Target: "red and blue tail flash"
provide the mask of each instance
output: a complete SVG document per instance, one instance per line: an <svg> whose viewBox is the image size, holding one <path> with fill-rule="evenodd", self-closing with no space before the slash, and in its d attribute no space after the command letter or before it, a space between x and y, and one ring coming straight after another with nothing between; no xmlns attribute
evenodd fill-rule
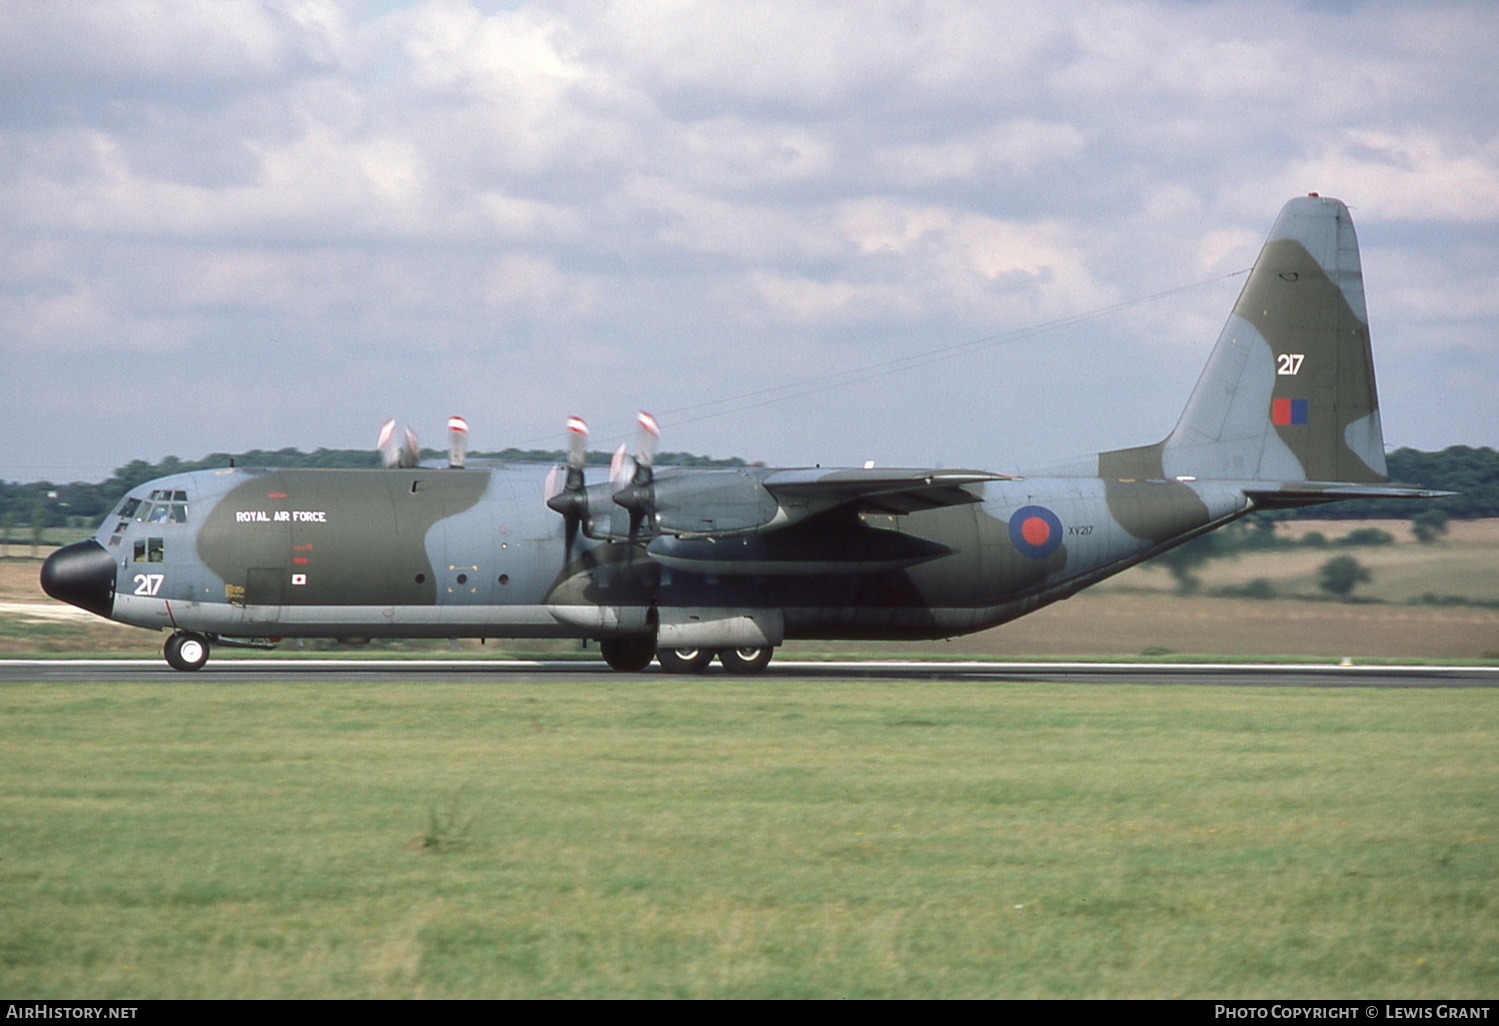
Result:
<svg viewBox="0 0 1499 1026"><path fill-rule="evenodd" d="M1304 398L1273 398L1272 403L1271 416L1272 424L1279 426L1288 425L1305 425L1308 420L1308 400Z"/></svg>

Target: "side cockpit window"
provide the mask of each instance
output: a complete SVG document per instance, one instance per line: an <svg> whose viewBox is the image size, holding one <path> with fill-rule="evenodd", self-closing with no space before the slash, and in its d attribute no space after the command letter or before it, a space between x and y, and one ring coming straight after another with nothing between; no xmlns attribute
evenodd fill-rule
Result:
<svg viewBox="0 0 1499 1026"><path fill-rule="evenodd" d="M136 538L133 543L133 562L144 562L157 563L164 562L164 539L159 537L151 537L149 538Z"/></svg>
<svg viewBox="0 0 1499 1026"><path fill-rule="evenodd" d="M114 515L118 520L109 540L109 545L116 548L121 544L124 534L132 518L134 518L142 503L138 498L127 496L115 511Z"/></svg>

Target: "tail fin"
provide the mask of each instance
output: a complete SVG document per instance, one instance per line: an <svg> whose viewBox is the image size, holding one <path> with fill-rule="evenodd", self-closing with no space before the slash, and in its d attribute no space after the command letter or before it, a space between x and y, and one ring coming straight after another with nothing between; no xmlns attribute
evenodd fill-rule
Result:
<svg viewBox="0 0 1499 1026"><path fill-rule="evenodd" d="M1347 207L1340 201L1313 195L1289 201L1276 221L1175 429L1161 444L1100 454L1100 475L1132 476L1158 456L1162 476L1277 482L1337 482L1378 485L1387 479L1357 240Z"/></svg>

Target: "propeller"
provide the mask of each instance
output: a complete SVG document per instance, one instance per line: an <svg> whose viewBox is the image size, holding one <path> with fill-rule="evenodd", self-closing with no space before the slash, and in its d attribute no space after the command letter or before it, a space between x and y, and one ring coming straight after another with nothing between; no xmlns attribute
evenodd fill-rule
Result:
<svg viewBox="0 0 1499 1026"><path fill-rule="evenodd" d="M655 502L653 464L660 437L660 428L654 417L646 411L639 411L637 418L637 437L633 456L624 456L623 447L616 454L610 480L615 489L612 495L614 502L630 511L629 537L632 541L638 536L643 522L654 512Z"/></svg>
<svg viewBox="0 0 1499 1026"><path fill-rule="evenodd" d="M588 514L588 502L584 473L588 428L586 422L580 417L572 416L567 419L568 445L565 477L561 490L549 495L546 501L549 507L563 516L565 521L565 562L569 562L578 531ZM548 493L556 487L555 468L548 480Z"/></svg>
<svg viewBox="0 0 1499 1026"><path fill-rule="evenodd" d="M651 481L653 461L659 444L660 428L654 417L646 411L639 411L637 415L637 430L634 455L629 455L623 442L616 450L611 463L610 484L617 490L631 484L647 484Z"/></svg>
<svg viewBox="0 0 1499 1026"><path fill-rule="evenodd" d="M448 423L449 447L449 467L455 469L461 469L465 466L468 435L468 426L465 419L460 416L454 415L449 418Z"/></svg>
<svg viewBox="0 0 1499 1026"><path fill-rule="evenodd" d="M404 443L397 443L395 436L396 421L392 417L382 425L377 442L377 449L380 453L383 464L387 469L399 467L404 468L413 468L419 465L419 446L417 437L409 427L404 430Z"/></svg>

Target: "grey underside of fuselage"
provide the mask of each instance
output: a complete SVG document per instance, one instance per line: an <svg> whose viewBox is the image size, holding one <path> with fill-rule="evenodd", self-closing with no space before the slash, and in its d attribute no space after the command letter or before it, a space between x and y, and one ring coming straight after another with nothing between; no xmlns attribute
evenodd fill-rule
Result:
<svg viewBox="0 0 1499 1026"><path fill-rule="evenodd" d="M982 485L982 503L848 522L861 530L888 530L945 550L948 554L895 570L808 574L702 573L656 564L638 542L581 540L565 568L561 518L543 505L544 469L386 472L387 477L300 478L297 472L271 472L249 480L258 493L307 490L313 480L383 488L400 504L423 483L463 481L469 505L434 518L417 541L403 542L398 516L388 538L375 534L362 544L368 561L414 561L427 581L421 601L400 601L395 591L379 595L380 582L340 594L338 602L305 601L314 591L282 586L273 601L225 600L243 589L248 568L232 564L230 538L260 539L276 525L236 522L247 478L234 475L183 475L193 491L196 512L206 512L218 533L195 546L211 558L186 558L188 545L169 546L168 582L156 596L131 593L133 566L122 559L112 618L145 628L193 630L230 637L430 637L600 638L650 633L659 609L775 610L785 638L939 638L981 630L1024 615L1166 548L1160 539L1226 522L1247 508L1237 488L1158 482L1105 482L1095 478L1001 481ZM1026 557L1013 544L1010 521L1015 511L1039 502L1056 513L1065 541L1044 558ZM337 568L326 559L341 523L320 522L286 528L283 548L310 547L305 571L316 585ZM1159 524L1154 538L1122 513L1169 488L1189 497L1185 521ZM814 526L759 535L771 541L824 528ZM318 484L328 496L312 504L338 508L331 484ZM275 569L288 579L300 566L288 563ZM804 538L815 549L819 535Z"/></svg>

